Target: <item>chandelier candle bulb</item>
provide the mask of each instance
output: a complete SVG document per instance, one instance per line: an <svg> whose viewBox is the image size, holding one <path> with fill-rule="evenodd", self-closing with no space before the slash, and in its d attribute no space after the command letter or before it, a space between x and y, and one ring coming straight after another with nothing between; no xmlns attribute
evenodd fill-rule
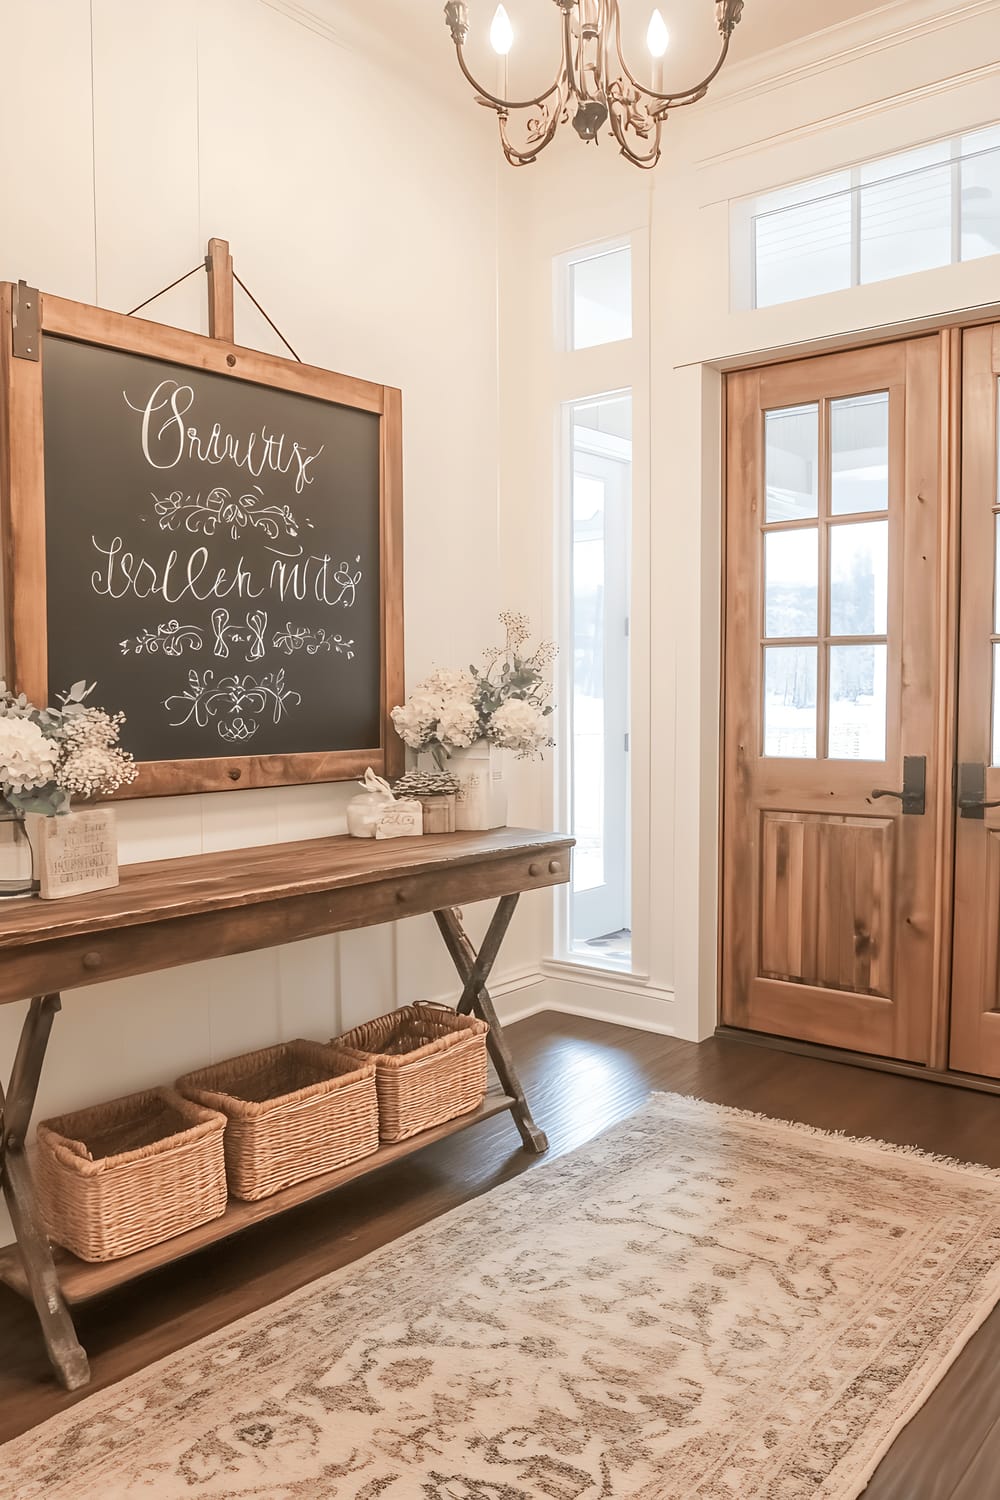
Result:
<svg viewBox="0 0 1000 1500"><path fill-rule="evenodd" d="M509 17L503 4L499 4L492 19L489 36L491 46L497 55L504 57L510 52L514 38L513 30Z"/></svg>
<svg viewBox="0 0 1000 1500"><path fill-rule="evenodd" d="M498 96L503 99L507 98L509 93L508 58L513 42L513 29L508 15L503 4L499 4L491 22L489 37L491 46L497 57L496 68L496 84Z"/></svg>
<svg viewBox="0 0 1000 1500"><path fill-rule="evenodd" d="M647 32L647 46L653 60L653 91L660 94L663 90L663 58L670 41L670 33L658 8L653 11Z"/></svg>
<svg viewBox="0 0 1000 1500"><path fill-rule="evenodd" d="M658 8L653 11L647 32L647 47L654 60L662 59L669 45L670 35L661 13Z"/></svg>

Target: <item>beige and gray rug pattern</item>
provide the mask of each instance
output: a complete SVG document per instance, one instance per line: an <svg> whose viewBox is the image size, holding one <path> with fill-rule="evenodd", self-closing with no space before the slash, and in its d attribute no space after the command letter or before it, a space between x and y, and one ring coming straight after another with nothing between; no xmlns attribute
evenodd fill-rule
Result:
<svg viewBox="0 0 1000 1500"><path fill-rule="evenodd" d="M1000 1176L667 1095L654 1097L638 1115L571 1155L542 1167L72 1409L0 1453L14 1500L553 1500L854 1500L890 1442L1000 1297Z"/></svg>

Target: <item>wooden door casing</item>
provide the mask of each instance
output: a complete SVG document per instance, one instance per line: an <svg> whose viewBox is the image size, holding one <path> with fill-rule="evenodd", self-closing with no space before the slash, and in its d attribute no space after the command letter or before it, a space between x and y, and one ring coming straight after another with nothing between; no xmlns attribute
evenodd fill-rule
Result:
<svg viewBox="0 0 1000 1500"><path fill-rule="evenodd" d="M727 381L727 527L723 854L722 1012L725 1024L915 1062L929 1061L937 1005L940 929L937 824L940 810L939 695L942 344L933 336L734 374ZM889 392L889 556L886 684L887 728L885 761L827 759L830 644L851 644L850 637L831 637L828 554L833 527L865 520L867 515L832 512L829 403L841 397ZM820 408L819 450L816 759L764 756L763 650L786 642L764 636L763 533L766 529L764 413L814 403ZM905 755L927 756L925 816L904 815L899 800L871 797L874 788L900 789Z"/></svg>

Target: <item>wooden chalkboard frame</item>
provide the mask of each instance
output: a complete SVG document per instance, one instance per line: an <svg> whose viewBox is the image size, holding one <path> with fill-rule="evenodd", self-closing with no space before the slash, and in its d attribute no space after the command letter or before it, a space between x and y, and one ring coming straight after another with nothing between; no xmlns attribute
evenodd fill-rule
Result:
<svg viewBox="0 0 1000 1500"><path fill-rule="evenodd" d="M46 573L46 528L41 335L48 334L156 359L377 414L380 420L380 522L381 744L366 749L142 762L137 780L116 796L143 797L345 780L361 777L368 766L390 779L402 772L405 753L388 714L404 698L401 391L238 346L227 337L232 323L223 319L223 336L210 337L41 293L27 320L23 304L31 289L0 282L0 497L5 538L4 602L7 680L39 705L49 701L48 663ZM16 355L15 345L37 312L36 357Z"/></svg>

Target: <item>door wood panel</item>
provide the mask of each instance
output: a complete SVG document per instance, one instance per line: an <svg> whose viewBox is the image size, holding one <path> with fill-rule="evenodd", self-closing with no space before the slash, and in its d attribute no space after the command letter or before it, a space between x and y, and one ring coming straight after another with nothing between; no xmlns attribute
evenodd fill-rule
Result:
<svg viewBox="0 0 1000 1500"><path fill-rule="evenodd" d="M726 623L723 846L722 1009L725 1024L918 1062L929 1061L940 985L939 817L942 813L939 704L941 604L939 582L943 482L947 476L942 443L942 339L933 336L734 374L727 379ZM815 628L789 634L798 615L812 624L809 590L786 586L776 566L771 594L765 588L765 549L782 556L770 535L816 532ZM888 521L886 578L863 588L840 565L859 541L842 528ZM778 452L770 502L767 491L765 422L793 413L805 432L816 407L815 477L811 458ZM843 432L864 425L856 409L882 399L887 394L887 496L873 479L884 459ZM902 788L904 756L926 756L925 815L904 815L899 801L872 792ZM885 753L877 735L881 650L885 656ZM852 646L868 664L868 679L851 684ZM842 462L849 441L856 445L850 465ZM794 659L772 654L784 647L797 653ZM806 556L813 540L793 544Z"/></svg>
<svg viewBox="0 0 1000 1500"><path fill-rule="evenodd" d="M994 697L1000 692L994 669L994 642L999 641L996 598L997 517L1000 512L998 422L1000 395L1000 324L967 331L963 340L961 560L957 760L985 767L985 801L1000 801L1000 744L993 744ZM955 910L952 970L951 1068L1000 1078L1000 985L998 973L998 930L1000 926L1000 808L987 808L982 819L958 817L955 830Z"/></svg>
<svg viewBox="0 0 1000 1500"><path fill-rule="evenodd" d="M892 994L892 951L887 897L894 883L895 822L890 818L862 819L815 814L764 812L762 816L760 959L761 977L886 998Z"/></svg>

